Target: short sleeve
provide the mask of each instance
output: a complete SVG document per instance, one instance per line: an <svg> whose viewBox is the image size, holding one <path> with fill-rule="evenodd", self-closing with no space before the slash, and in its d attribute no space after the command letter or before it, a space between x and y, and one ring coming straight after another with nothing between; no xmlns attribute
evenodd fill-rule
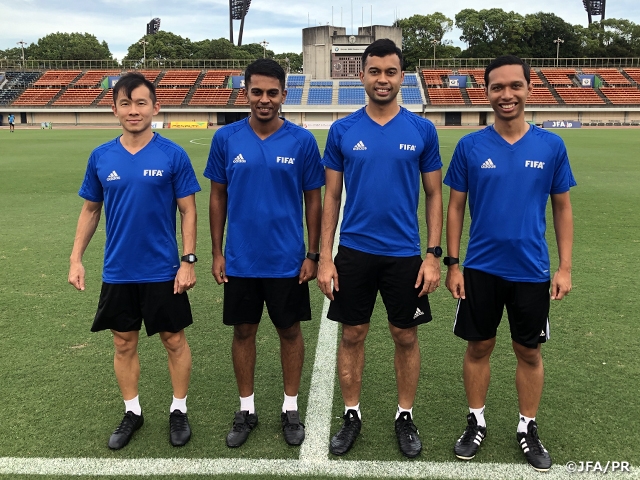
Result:
<svg viewBox="0 0 640 480"><path fill-rule="evenodd" d="M569 162L568 156L565 145L562 141L558 148L554 173L553 181L550 194L558 194L566 192L570 190L570 188L577 185L577 183L572 173Z"/></svg>
<svg viewBox="0 0 640 480"><path fill-rule="evenodd" d="M78 193L80 197L84 198L86 200L94 202L102 202L104 199L103 187L97 175L96 162L97 160L95 152L91 154L88 162L84 180Z"/></svg>
<svg viewBox="0 0 640 480"><path fill-rule="evenodd" d="M344 172L344 158L342 154L339 142L339 136L338 127L334 124L330 128L322 162L323 165L335 171Z"/></svg>
<svg viewBox="0 0 640 480"><path fill-rule="evenodd" d="M186 152L182 150L179 155L176 167L177 167L172 178L173 180L173 187L176 198L184 198L201 190L191 162Z"/></svg>
<svg viewBox="0 0 640 480"><path fill-rule="evenodd" d="M318 146L316 140L310 135L305 146L305 163L303 183L303 191L313 190L322 187L325 183L325 176Z"/></svg>
<svg viewBox="0 0 640 480"><path fill-rule="evenodd" d="M468 176L467 161L463 142L459 141L455 149L453 156L444 179L443 183L453 189L462 192L468 192Z"/></svg>
<svg viewBox="0 0 640 480"><path fill-rule="evenodd" d="M426 173L438 170L442 168L442 163L439 148L439 143L437 133L435 128L431 123L426 123L426 127L424 137L425 147L420 158L420 169L421 173Z"/></svg>
<svg viewBox="0 0 640 480"><path fill-rule="evenodd" d="M206 167L205 166L204 176L209 179L218 183L227 184L228 182L226 171L224 146L226 138L219 130L214 136L211 143L210 151Z"/></svg>

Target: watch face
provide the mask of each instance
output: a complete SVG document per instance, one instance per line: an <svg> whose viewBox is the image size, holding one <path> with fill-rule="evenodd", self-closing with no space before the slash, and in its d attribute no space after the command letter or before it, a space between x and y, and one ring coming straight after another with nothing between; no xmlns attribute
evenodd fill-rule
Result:
<svg viewBox="0 0 640 480"><path fill-rule="evenodd" d="M434 256L438 257L442 257L441 256L443 252L442 248L440 246L436 246L435 248L434 246Z"/></svg>

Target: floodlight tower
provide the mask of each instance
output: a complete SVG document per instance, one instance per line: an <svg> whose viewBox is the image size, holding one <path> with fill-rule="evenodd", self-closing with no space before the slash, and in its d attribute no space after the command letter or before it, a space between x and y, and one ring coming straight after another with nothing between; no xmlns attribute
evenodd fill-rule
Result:
<svg viewBox="0 0 640 480"><path fill-rule="evenodd" d="M233 43L233 20L241 20L238 42L238 46L241 46L242 42L243 29L244 25L244 19L247 13L251 3L251 0L229 0L230 16L230 42Z"/></svg>
<svg viewBox="0 0 640 480"><path fill-rule="evenodd" d="M583 4L588 15L588 20L589 26L592 22L592 16L600 16L601 21L605 19L605 12L606 0L583 0Z"/></svg>

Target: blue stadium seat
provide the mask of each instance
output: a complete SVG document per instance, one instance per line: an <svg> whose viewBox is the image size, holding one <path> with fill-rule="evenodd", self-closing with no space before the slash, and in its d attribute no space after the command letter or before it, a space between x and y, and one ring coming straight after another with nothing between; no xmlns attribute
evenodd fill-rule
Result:
<svg viewBox="0 0 640 480"><path fill-rule="evenodd" d="M305 75L289 75L287 79L287 81L286 86L289 87L304 86L305 79Z"/></svg>
<svg viewBox="0 0 640 480"><path fill-rule="evenodd" d="M300 105L302 97L303 89L301 88L294 87L287 89L287 95L285 103L287 105Z"/></svg>
<svg viewBox="0 0 640 480"><path fill-rule="evenodd" d="M419 88L413 87L402 87L401 92L402 102L405 104L422 104L423 102L420 92Z"/></svg>
<svg viewBox="0 0 640 480"><path fill-rule="evenodd" d="M330 88L321 87L323 88L310 88L309 90L307 104L310 105L332 105L332 98L333 90Z"/></svg>
<svg viewBox="0 0 640 480"><path fill-rule="evenodd" d="M333 87L333 82L329 80L316 80L310 82L310 86L313 87Z"/></svg>
<svg viewBox="0 0 640 480"><path fill-rule="evenodd" d="M338 93L338 105L365 105L365 91L363 87L356 88L352 87L348 87L344 88L339 88Z"/></svg>
<svg viewBox="0 0 640 480"><path fill-rule="evenodd" d="M414 74L405 74L404 79L402 85L405 86L417 86L418 84L417 76Z"/></svg>
<svg viewBox="0 0 640 480"><path fill-rule="evenodd" d="M342 80L338 83L340 87L361 87L362 83L358 80Z"/></svg>

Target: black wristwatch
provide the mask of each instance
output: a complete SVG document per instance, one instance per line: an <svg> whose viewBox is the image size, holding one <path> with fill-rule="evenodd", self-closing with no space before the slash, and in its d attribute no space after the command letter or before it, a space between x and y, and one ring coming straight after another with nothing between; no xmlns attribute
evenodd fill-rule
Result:
<svg viewBox="0 0 640 480"><path fill-rule="evenodd" d="M181 262L186 262L192 264L196 263L198 260L195 254L191 253L181 257Z"/></svg>
<svg viewBox="0 0 640 480"><path fill-rule="evenodd" d="M443 263L447 266L458 264L459 264L459 258L446 256L443 260Z"/></svg>
<svg viewBox="0 0 640 480"><path fill-rule="evenodd" d="M307 252L306 257L307 258L315 262L319 262L320 257L320 253L317 253Z"/></svg>
<svg viewBox="0 0 640 480"><path fill-rule="evenodd" d="M434 255L434 257L439 258L442 256L443 251L441 247L439 246L433 246L435 247L430 247L426 249L426 253L428 254L430 253Z"/></svg>

